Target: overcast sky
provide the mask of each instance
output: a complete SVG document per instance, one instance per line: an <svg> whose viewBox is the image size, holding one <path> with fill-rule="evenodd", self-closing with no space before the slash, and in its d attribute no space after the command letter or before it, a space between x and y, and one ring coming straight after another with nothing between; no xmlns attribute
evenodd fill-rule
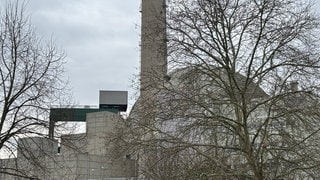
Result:
<svg viewBox="0 0 320 180"><path fill-rule="evenodd" d="M140 14L139 12L140 0L28 0L27 13L31 15L31 21L39 36L44 39L48 39L52 36L55 40L57 47L64 49L67 55L66 76L69 80L75 101L81 105L98 105L99 90L120 90L131 91L129 96L133 96L133 90L131 81L138 72L139 66L139 55Z"/></svg>
<svg viewBox="0 0 320 180"><path fill-rule="evenodd" d="M32 24L41 38L47 39L52 36L55 40L57 46L65 50L67 55L66 74L76 102L81 105L98 105L99 90L125 90L129 91L129 99L133 97L133 91L131 80L138 74L140 57L139 47L140 21L140 14L139 12L140 0L29 0L27 8L27 13L31 15ZM320 0L315 0L318 10L320 6Z"/></svg>

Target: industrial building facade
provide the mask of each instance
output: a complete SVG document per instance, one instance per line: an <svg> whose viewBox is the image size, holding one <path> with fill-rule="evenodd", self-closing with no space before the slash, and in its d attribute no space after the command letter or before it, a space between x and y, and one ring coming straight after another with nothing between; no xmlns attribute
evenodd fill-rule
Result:
<svg viewBox="0 0 320 180"><path fill-rule="evenodd" d="M96 109L97 112L83 114L86 116L86 132L79 134L70 134L61 136L59 143L55 138L35 137L21 138L18 142L17 158L3 159L0 161L2 169L6 169L6 173L0 174L0 179L10 180L23 179L31 179L23 176L39 179L57 180L66 179L107 179L111 180L116 179L135 179L137 176L137 161L128 157L113 159L113 146L109 139L110 135L115 132L116 124L121 118L119 113L109 111L114 111L113 107L123 108L126 103L119 105L113 97L111 102L114 106L110 106L106 109ZM103 92L109 95L113 95L119 92ZM103 105L110 104L108 100L101 99L107 103ZM85 109L73 109L73 111L82 111ZM16 176L18 173L21 177ZM80 118L76 116L74 118Z"/></svg>
<svg viewBox="0 0 320 180"><path fill-rule="evenodd" d="M5 173L0 173L0 179L8 180L19 179L41 179L52 180L71 179L75 179L79 180L84 179L114 180L131 179L137 179L138 175L138 165L137 160L133 159L128 156L116 159L112 156L113 146L107 138L116 130L115 123L121 119L119 111L125 111L127 107L127 96L123 96L122 92L103 92L107 94L107 98L100 95L100 104L99 109L81 108L83 109L51 109L48 138L42 137L35 137L21 138L18 143L17 154L17 158L3 159L0 160L0 165ZM143 89L148 86L148 75L152 70L158 74L166 74L167 69L166 40L166 26L165 22L166 16L166 0L141 0L142 25L141 28L141 87L140 96L144 97L147 92ZM63 135L58 142L54 134L55 123L59 121L73 121L74 118L82 121L86 121L86 132L81 134L73 134Z"/></svg>

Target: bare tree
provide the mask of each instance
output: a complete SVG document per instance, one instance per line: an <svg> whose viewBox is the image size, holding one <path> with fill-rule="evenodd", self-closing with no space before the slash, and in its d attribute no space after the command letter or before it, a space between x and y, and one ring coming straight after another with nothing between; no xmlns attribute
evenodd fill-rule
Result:
<svg viewBox="0 0 320 180"><path fill-rule="evenodd" d="M48 110L53 103L58 104L64 94L66 85L62 77L65 54L57 49L54 45L52 41L42 42L37 37L33 28L30 23L30 18L24 14L25 4L16 2L12 3L8 2L7 6L1 8L0 23L0 111L1 115L0 120L0 145L1 155L6 154L12 156L16 154L16 150L18 143L18 139L33 136L39 136L46 137L48 124ZM5 165L1 163L0 174L6 173L18 176L28 176L20 169L13 169L15 168L4 169ZM33 152L27 152L20 150L23 156L30 160L35 159L31 157ZM33 143L33 146L42 141L27 142L28 146ZM39 148L44 144L39 143Z"/></svg>
<svg viewBox="0 0 320 180"><path fill-rule="evenodd" d="M312 4L304 1L283 0L171 0L167 19L169 64L172 69L165 81L150 71L150 90L143 98L151 101L141 103L137 102L128 120L119 125L119 134L115 140L121 141L116 153L138 153L141 160L140 171L146 177L154 179L299 179L316 179L320 177L320 146L319 71L319 44L317 36L319 25L319 18L312 11Z"/></svg>

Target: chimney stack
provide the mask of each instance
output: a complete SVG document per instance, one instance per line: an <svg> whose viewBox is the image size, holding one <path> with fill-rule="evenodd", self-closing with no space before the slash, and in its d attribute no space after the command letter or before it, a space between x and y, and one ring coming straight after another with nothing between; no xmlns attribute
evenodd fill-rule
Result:
<svg viewBox="0 0 320 180"><path fill-rule="evenodd" d="M155 76L159 78L164 78L167 73L167 56L166 33L166 4L165 0L142 0L141 11L142 15L141 30L141 65L140 76L140 97L144 98L146 94L144 93L150 92L149 86L152 84L152 77L150 76Z"/></svg>

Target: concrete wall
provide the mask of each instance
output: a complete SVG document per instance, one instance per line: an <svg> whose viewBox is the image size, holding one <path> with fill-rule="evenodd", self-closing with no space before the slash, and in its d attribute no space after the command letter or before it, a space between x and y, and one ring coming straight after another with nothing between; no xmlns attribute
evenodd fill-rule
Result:
<svg viewBox="0 0 320 180"><path fill-rule="evenodd" d="M115 161L112 161L108 158L104 156L92 155L86 153L84 154L77 154L66 156L61 156L55 159L61 167L57 167L57 165L51 169L50 168L51 174L50 176L52 180L69 179L75 179L79 180L84 179L92 179L113 178L134 177L136 172L135 169L136 165L134 160L123 159Z"/></svg>
<svg viewBox="0 0 320 180"><path fill-rule="evenodd" d="M60 150L60 154L63 155L67 155L79 153L83 153L87 152L87 135L86 133L82 133L80 134L73 134L65 135L61 136Z"/></svg>
<svg viewBox="0 0 320 180"><path fill-rule="evenodd" d="M44 179L50 174L47 167L47 159L51 158L51 159L55 157L58 151L58 145L57 141L45 138L39 137L29 137L27 138L22 138L18 140L17 158L5 159L0 160L1 168L3 171L4 169L6 173L19 174L20 176L37 177ZM0 179L8 180L19 179L27 179L21 177L19 178L9 175L10 174L1 173Z"/></svg>
<svg viewBox="0 0 320 180"><path fill-rule="evenodd" d="M115 131L115 124L120 118L121 117L117 114L109 112L98 112L96 113L91 113L87 114L87 147L87 152L90 154L97 155L112 156L113 147L109 140L110 135Z"/></svg>
<svg viewBox="0 0 320 180"><path fill-rule="evenodd" d="M112 145L109 141L109 135L115 131L115 123L120 119L120 115L109 112L99 112L95 113L91 113L87 115L87 132L83 134L66 135L61 137L61 152L58 154L58 143L49 139L38 137L19 139L19 147L17 159L6 159L0 160L0 165L24 171L29 175L35 176L41 179L50 180L59 180L64 179L69 180L106 179L113 180L127 179L131 179L137 176L137 163L135 160L123 158L121 159L114 159L112 156ZM3 180L24 179L8 175L1 174L0 179ZM42 165L39 167L35 165Z"/></svg>
<svg viewBox="0 0 320 180"><path fill-rule="evenodd" d="M20 169L26 172L28 176L42 177L46 177L48 174L47 169L47 165L45 159L48 158L54 158L55 156L58 152L58 142L54 140L46 138L40 137L29 137L27 138L23 138L19 139L18 144L17 161L18 169Z"/></svg>
<svg viewBox="0 0 320 180"><path fill-rule="evenodd" d="M165 0L142 0L141 11L142 15L141 26L141 62L140 87L141 91L140 97L145 97L144 94L148 88L150 84L149 80L152 75L156 75L158 77L164 77L167 73L167 58L166 35L166 7Z"/></svg>
<svg viewBox="0 0 320 180"><path fill-rule="evenodd" d="M0 180L14 180L14 177L4 173L5 172L9 173L13 173L13 174L17 173L15 169L18 169L17 164L17 159L15 158L11 158L9 159L1 159L0 162L1 171L0 176Z"/></svg>

